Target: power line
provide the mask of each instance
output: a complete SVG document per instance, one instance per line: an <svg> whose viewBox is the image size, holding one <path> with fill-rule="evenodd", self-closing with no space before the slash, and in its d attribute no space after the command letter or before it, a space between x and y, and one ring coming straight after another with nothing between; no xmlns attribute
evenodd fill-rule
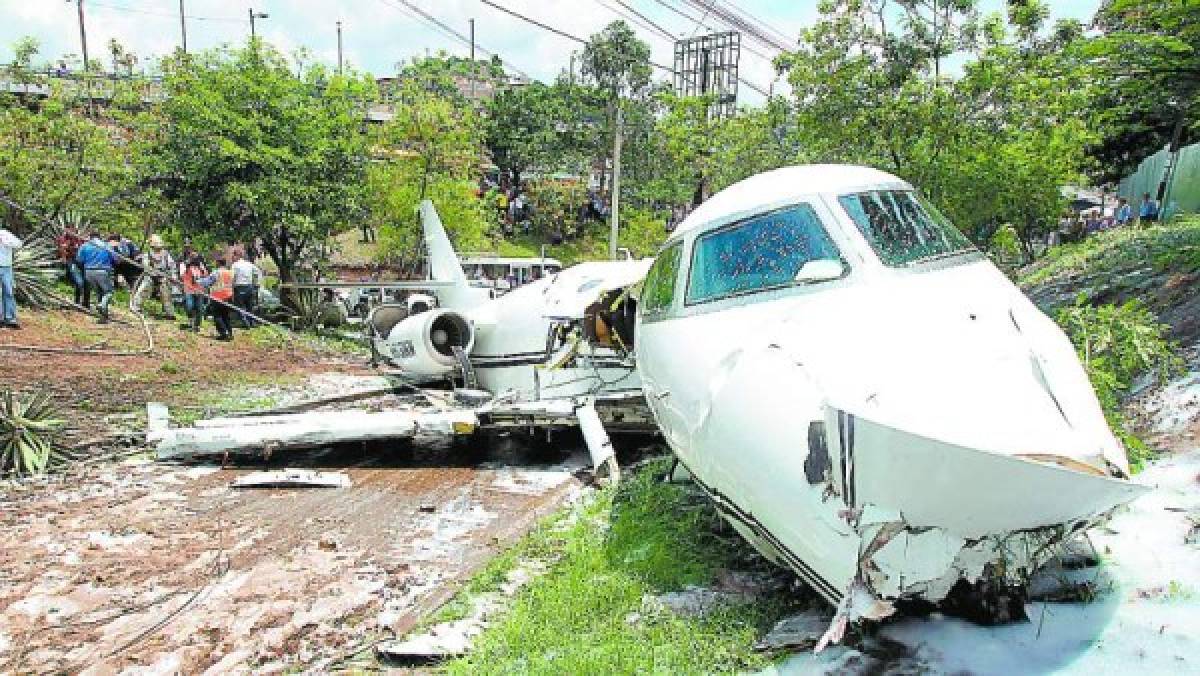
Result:
<svg viewBox="0 0 1200 676"><path fill-rule="evenodd" d="M499 5L489 0L480 0L482 3L501 11L514 17L565 38L576 42L585 45L589 44L588 41L548 25ZM648 61L652 67L675 74L675 70L671 67L663 65L653 61Z"/></svg>
<svg viewBox="0 0 1200 676"><path fill-rule="evenodd" d="M628 10L638 17L653 30L665 36L673 45L679 40L660 25L649 19L631 7L623 0L611 0ZM769 95L767 91L743 78L739 74L737 81L765 96ZM606 0L598 0L596 1L625 19L631 18L619 10L607 4Z"/></svg>
<svg viewBox="0 0 1200 676"><path fill-rule="evenodd" d="M172 18L178 18L178 13L169 13L111 4L92 1L87 2L88 7L100 7L111 10L153 16ZM243 23L245 21L243 18L221 17L189 15L184 18L202 21L213 21Z"/></svg>
<svg viewBox="0 0 1200 676"><path fill-rule="evenodd" d="M676 37L662 27L635 10L620 0L612 0L618 5L627 11L623 11L607 3L607 0L595 0L600 4L619 16L625 19L665 38L673 43Z"/></svg>
<svg viewBox="0 0 1200 676"><path fill-rule="evenodd" d="M513 17L580 44L587 45L587 41L574 35L570 34L497 4L491 0L479 0L484 4L503 12ZM674 68L653 61L648 61L651 66L676 76L677 72ZM739 77L739 82L765 96L769 95L766 90Z"/></svg>
<svg viewBox="0 0 1200 676"><path fill-rule="evenodd" d="M509 9L494 3L489 0L480 0L482 3L516 18L558 35L561 37L586 45L587 41L545 24L533 19L517 13Z"/></svg>
<svg viewBox="0 0 1200 676"><path fill-rule="evenodd" d="M783 44L787 45L791 38L775 28L767 22L759 19L748 11L731 3L728 6L730 11L743 17L753 25L757 26L764 32L768 34L772 34L780 40Z"/></svg>
<svg viewBox="0 0 1200 676"><path fill-rule="evenodd" d="M748 37L753 38L769 48L781 51L788 51L791 47L785 40L781 40L769 35L742 16L732 11L716 0L685 0L683 1L698 9L704 10L706 16L710 14L716 17L729 26L744 33Z"/></svg>
<svg viewBox="0 0 1200 676"><path fill-rule="evenodd" d="M529 75L509 62L504 60L499 54L485 48L477 42L474 42L469 38L407 0L395 0L395 3L390 0L378 0L381 2L416 19L424 22L446 35L476 49L485 55L500 58L510 69L526 79L532 79Z"/></svg>
<svg viewBox="0 0 1200 676"><path fill-rule="evenodd" d="M685 12L674 5L663 0L652 0L657 4L679 16L691 23L697 28L702 27L712 30L716 30L716 28L706 23L707 16L701 17L696 17ZM764 53L744 43L740 48L772 64L775 57Z"/></svg>

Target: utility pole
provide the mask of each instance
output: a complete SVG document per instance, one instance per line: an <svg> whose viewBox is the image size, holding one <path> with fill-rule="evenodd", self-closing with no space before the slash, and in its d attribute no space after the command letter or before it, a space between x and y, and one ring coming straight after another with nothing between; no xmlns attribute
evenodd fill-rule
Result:
<svg viewBox="0 0 1200 676"><path fill-rule="evenodd" d="M337 31L337 43L338 65L338 71L339 75L343 73L343 51L342 28L342 21L336 21Z"/></svg>
<svg viewBox="0 0 1200 676"><path fill-rule="evenodd" d="M251 7L248 11L252 38L256 38L256 28L255 23L256 19L267 18L270 16L264 12L255 12Z"/></svg>
<svg viewBox="0 0 1200 676"><path fill-rule="evenodd" d="M183 53L187 54L187 41L185 17L184 0L179 0L179 10L182 46Z"/></svg>
<svg viewBox="0 0 1200 676"><path fill-rule="evenodd" d="M610 259L617 260L617 252L619 225L619 199L621 166L622 128L623 119L620 99L617 97L616 104L613 161L613 173L611 189L611 203L609 249Z"/></svg>
<svg viewBox="0 0 1200 676"><path fill-rule="evenodd" d="M83 0L76 0L80 35L83 64L83 69L86 75L89 69L89 63L85 22Z"/></svg>
<svg viewBox="0 0 1200 676"><path fill-rule="evenodd" d="M470 53L471 68L470 75L470 97L473 104L475 102L476 92L476 76L477 72L476 65L475 40L475 18L469 18Z"/></svg>
<svg viewBox="0 0 1200 676"><path fill-rule="evenodd" d="M575 56L576 52L573 50L570 55L569 78L568 77L569 83L572 87L575 83Z"/></svg>

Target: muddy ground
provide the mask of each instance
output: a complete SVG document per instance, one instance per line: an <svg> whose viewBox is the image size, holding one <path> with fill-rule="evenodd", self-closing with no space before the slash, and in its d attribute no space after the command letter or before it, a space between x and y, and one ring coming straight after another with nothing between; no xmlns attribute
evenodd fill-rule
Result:
<svg viewBox="0 0 1200 676"><path fill-rule="evenodd" d="M270 460L235 457L233 467L169 465L153 461L140 444L146 401L165 401L176 415L294 402L380 386L361 357L241 332L232 345L181 331L172 323L156 322L154 355L123 357L7 351L2 344L137 350L144 342L135 328L121 325L99 326L73 313L25 313L25 331L0 334L0 384L24 393L49 388L69 428L60 440L75 447L82 461L62 476L0 484L0 673L118 673L131 668L151 673L215 673L334 669L373 642L404 633L447 599L458 585L545 515L577 496L586 455L557 454L537 465L513 447L503 457L437 439L418 440L414 446L348 447L301 454L278 453ZM247 472L287 466L344 472L353 484L348 488L235 489L230 483Z"/></svg>
<svg viewBox="0 0 1200 676"><path fill-rule="evenodd" d="M385 449L349 450L289 459L285 464L344 471L354 484L349 488L235 489L232 480L258 467L168 466L144 460L31 483L9 496L0 509L0 671L115 673L132 666L160 673L219 673L296 668L324 669L372 640L402 633L447 598L454 585L581 488L573 473L584 465L583 455L552 466L469 465L454 456L457 448L431 441L418 447L415 460L399 460Z"/></svg>
<svg viewBox="0 0 1200 676"><path fill-rule="evenodd" d="M217 342L210 322L199 334L181 330L175 322L157 321L151 323L154 353L119 357L86 354L88 350L143 351L148 343L135 317L121 311L114 314L122 323L102 325L77 312L22 312L23 331L0 332L0 387L21 392L48 390L70 423L66 440L73 444L110 433L123 417L143 412L146 401L163 401L178 410L211 407L233 387L300 382L309 374L333 372L352 374L370 374L364 357L287 339L262 327L252 332L235 331L235 343ZM63 353L7 350L3 346L16 344L69 350Z"/></svg>

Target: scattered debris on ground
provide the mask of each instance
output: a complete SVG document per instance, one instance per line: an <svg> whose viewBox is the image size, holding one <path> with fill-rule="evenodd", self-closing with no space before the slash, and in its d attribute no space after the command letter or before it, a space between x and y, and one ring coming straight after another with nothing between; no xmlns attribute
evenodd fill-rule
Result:
<svg viewBox="0 0 1200 676"><path fill-rule="evenodd" d="M323 472L299 469L284 469L249 473L238 478L230 484L234 488L349 488L352 482L348 474L342 472Z"/></svg>
<svg viewBox="0 0 1200 676"><path fill-rule="evenodd" d="M755 646L756 650L767 652L779 652L784 651L795 652L813 649L827 630L833 618L832 612L825 610L810 610L785 618L777 623Z"/></svg>
<svg viewBox="0 0 1200 676"><path fill-rule="evenodd" d="M0 672L151 669L162 672L325 670L367 642L404 634L447 600L467 577L543 517L584 490L576 475L588 465L586 452L550 465L496 464L480 466L453 444L423 437L410 444L316 449L275 459L287 469L256 461L244 467L181 466L150 462L146 456L73 464L65 473L6 484L0 519ZM361 389L353 376L331 374L286 388L271 404ZM338 486L305 491L282 487L314 483ZM265 479L275 487L235 489Z"/></svg>

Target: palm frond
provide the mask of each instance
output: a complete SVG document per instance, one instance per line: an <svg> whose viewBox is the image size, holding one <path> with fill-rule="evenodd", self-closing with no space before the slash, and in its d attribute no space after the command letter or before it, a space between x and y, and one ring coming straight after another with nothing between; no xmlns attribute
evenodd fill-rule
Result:
<svg viewBox="0 0 1200 676"><path fill-rule="evenodd" d="M43 392L22 396L13 391L0 391L0 475L14 474L18 477L43 473L51 467L64 461L68 456L54 439L66 422L58 417L48 393Z"/></svg>
<svg viewBox="0 0 1200 676"><path fill-rule="evenodd" d="M53 295L53 287L60 265L55 247L52 242L45 239L31 239L21 248L16 251L13 262L14 290L17 302L35 309L44 309L58 305Z"/></svg>

